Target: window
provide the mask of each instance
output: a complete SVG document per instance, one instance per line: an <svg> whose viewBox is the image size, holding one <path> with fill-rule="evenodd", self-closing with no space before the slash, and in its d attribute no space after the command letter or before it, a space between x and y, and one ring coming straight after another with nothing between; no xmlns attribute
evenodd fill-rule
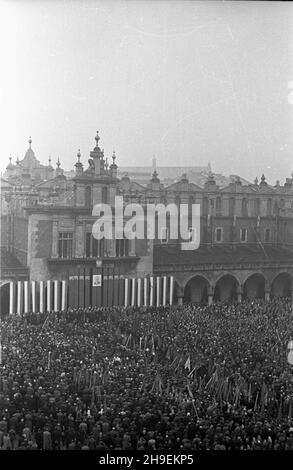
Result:
<svg viewBox="0 0 293 470"><path fill-rule="evenodd" d="M269 242L270 240L270 229L266 228L265 231L264 236L265 242Z"/></svg>
<svg viewBox="0 0 293 470"><path fill-rule="evenodd" d="M104 238L100 239L102 240L97 240L97 239L93 237L92 233L86 233L86 248L85 252L87 258L96 258L103 257L104 255Z"/></svg>
<svg viewBox="0 0 293 470"><path fill-rule="evenodd" d="M58 236L58 254L59 258L70 258L72 257L73 239L73 232L60 232Z"/></svg>
<svg viewBox="0 0 293 470"><path fill-rule="evenodd" d="M245 228L241 228L240 231L240 241L243 242L247 242L247 229Z"/></svg>
<svg viewBox="0 0 293 470"><path fill-rule="evenodd" d="M215 230L215 241L218 243L223 241L223 228L221 227L217 227Z"/></svg>
<svg viewBox="0 0 293 470"><path fill-rule="evenodd" d="M92 256L95 258L103 257L105 254L105 239L103 238L99 240L98 240L93 237L92 238Z"/></svg>
<svg viewBox="0 0 293 470"><path fill-rule="evenodd" d="M168 241L168 230L165 226L164 228L161 228L160 239L162 244L163 243L167 243Z"/></svg>
<svg viewBox="0 0 293 470"><path fill-rule="evenodd" d="M108 189L107 187L103 187L102 190L102 203L106 203L104 204L108 203Z"/></svg>
<svg viewBox="0 0 293 470"><path fill-rule="evenodd" d="M244 198L242 200L242 215L243 217L247 217L248 215L248 205L247 200L248 199Z"/></svg>
<svg viewBox="0 0 293 470"><path fill-rule="evenodd" d="M127 239L117 239L115 240L116 248L116 257L122 257L129 256L129 240Z"/></svg>
<svg viewBox="0 0 293 470"><path fill-rule="evenodd" d="M216 200L216 214L219 215L221 214L222 208L222 202L221 197L217 197Z"/></svg>
<svg viewBox="0 0 293 470"><path fill-rule="evenodd" d="M92 205L92 190L90 186L87 186L85 190L85 206L87 207L91 207Z"/></svg>
<svg viewBox="0 0 293 470"><path fill-rule="evenodd" d="M234 199L233 197L229 199L229 216L233 216L234 215L235 205L235 197Z"/></svg>

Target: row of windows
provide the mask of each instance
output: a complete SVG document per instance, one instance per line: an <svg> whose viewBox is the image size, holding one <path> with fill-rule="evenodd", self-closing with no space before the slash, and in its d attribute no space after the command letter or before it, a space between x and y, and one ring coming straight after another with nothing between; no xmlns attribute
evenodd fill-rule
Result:
<svg viewBox="0 0 293 470"><path fill-rule="evenodd" d="M222 214L222 198L218 196L214 199L209 199L208 197L204 197L202 203L202 214L205 215L215 210L216 214ZM285 200L281 199L278 204L276 201L273 206L273 200L269 198L266 202L266 212L267 216L277 215L279 208L284 208L285 204ZM92 188L89 186L85 188L85 203L86 207L92 207L93 203L92 196ZM245 217L248 216L248 208L249 200L243 197L241 205L241 215ZM253 214L256 216L260 215L261 200L257 198L253 200ZM236 201L234 197L229 198L229 216L233 216L235 212ZM108 203L108 187L102 187L102 192L101 203ZM176 196L175 201L175 205L180 205L181 201L179 196ZM190 196L189 201L189 205L194 204L195 202L195 198ZM168 202L165 196L162 196L161 203L167 204Z"/></svg>
<svg viewBox="0 0 293 470"><path fill-rule="evenodd" d="M91 233L86 233L85 248L85 256L88 258L97 258L107 256L104 239L98 240L93 237ZM58 236L58 257L64 259L68 259L73 257L73 232L60 232ZM115 241L116 257L122 257L129 256L130 247L130 243L128 239L117 239Z"/></svg>
<svg viewBox="0 0 293 470"><path fill-rule="evenodd" d="M224 241L224 231L222 227L217 227L215 230L215 242L219 243ZM169 232L167 228L162 228L160 236L160 240L161 244L168 243L169 237ZM241 228L239 234L240 238L240 242L244 243L247 242L248 238L248 230L245 228ZM264 242L269 243L271 240L271 230L267 228L264 231Z"/></svg>
<svg viewBox="0 0 293 470"><path fill-rule="evenodd" d="M215 200L211 199L209 200L206 196L203 200L202 211L203 215L207 215L208 213L213 212L214 208L216 213L220 215L222 211L222 200L219 196ZM284 207L285 203L284 199L281 200L279 205L276 201L273 207L272 199L268 199L266 202L266 212L267 216L277 215L280 208ZM249 201L247 198L243 198L241 204L241 216L247 217L249 213ZM253 199L253 213L255 216L259 216L261 212L261 199ZM228 212L229 216L233 216L235 214L236 202L235 198L230 198L229 201Z"/></svg>

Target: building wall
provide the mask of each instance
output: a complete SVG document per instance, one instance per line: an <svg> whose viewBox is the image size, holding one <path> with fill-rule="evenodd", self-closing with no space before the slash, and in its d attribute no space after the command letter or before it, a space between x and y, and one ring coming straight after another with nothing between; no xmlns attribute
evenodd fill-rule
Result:
<svg viewBox="0 0 293 470"><path fill-rule="evenodd" d="M29 236L28 227L28 218L14 217L13 232L13 252L14 254L24 266L27 266L28 246L28 240Z"/></svg>

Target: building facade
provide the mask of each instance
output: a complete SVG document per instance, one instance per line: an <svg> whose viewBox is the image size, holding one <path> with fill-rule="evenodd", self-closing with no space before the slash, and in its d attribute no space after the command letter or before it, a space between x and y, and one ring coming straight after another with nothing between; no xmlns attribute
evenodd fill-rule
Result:
<svg viewBox="0 0 293 470"><path fill-rule="evenodd" d="M230 179L227 185L220 185L210 170L201 186L189 180L187 174L179 175L176 182L163 185L155 168L149 181L144 184L126 175L120 177L114 152L110 166L99 144L100 138L97 132L94 147L86 164L82 163L81 155L79 150L74 164L75 176L71 179L66 178L58 165L52 178L20 190L8 187L5 191L6 210L2 217L2 235L1 246L18 258L28 268L30 281L62 280L71 278L76 272L93 273L98 259L105 270L112 270L120 276L134 278L174 276L174 298L178 301L207 302L233 300L240 301L244 298L268 298L272 296L292 296L293 284L293 177L287 178L284 186L277 182L275 186L270 186L263 176L252 184L238 177ZM168 219L164 228L154 239L129 240L125 238L97 241L91 233L96 217L92 215L94 205L102 202L114 208L116 196L122 196L124 204L138 203L145 208L147 204L174 204L180 212L180 204L186 204L191 208L193 204L200 204L200 247L193 251L183 251L181 239L172 239ZM14 181L10 177L7 181L10 186Z"/></svg>

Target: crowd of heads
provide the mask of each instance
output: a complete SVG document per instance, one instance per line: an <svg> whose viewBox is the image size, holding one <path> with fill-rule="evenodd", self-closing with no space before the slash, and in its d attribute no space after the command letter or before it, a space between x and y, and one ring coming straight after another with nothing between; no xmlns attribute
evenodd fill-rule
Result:
<svg viewBox="0 0 293 470"><path fill-rule="evenodd" d="M273 450L293 449L293 373L287 358L287 344L293 337L293 312L291 300L278 298L267 302L262 300L246 301L240 304L186 305L181 306L151 307L70 309L60 312L9 315L1 320L0 441L0 449L56 450L93 449L185 451L192 450Z"/></svg>

